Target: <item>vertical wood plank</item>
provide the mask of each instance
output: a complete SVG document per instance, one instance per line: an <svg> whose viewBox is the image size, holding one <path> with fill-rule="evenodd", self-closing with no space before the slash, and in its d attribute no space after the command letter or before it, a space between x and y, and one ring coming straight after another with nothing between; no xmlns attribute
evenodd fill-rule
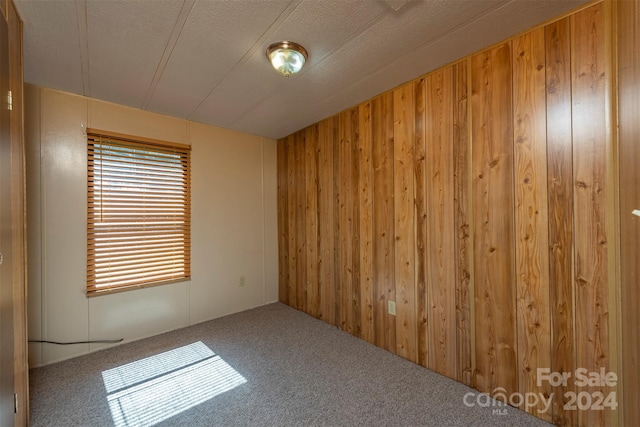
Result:
<svg viewBox="0 0 640 427"><path fill-rule="evenodd" d="M415 307L415 240L414 209L415 197L414 174L414 150L415 130L414 91L413 84L408 84L394 90L394 188L395 222L395 274L396 296L396 332L397 354L411 361L417 362L417 331Z"/></svg>
<svg viewBox="0 0 640 427"><path fill-rule="evenodd" d="M551 328L551 372L573 372L577 369L575 361L573 251L573 185L571 79L570 18L566 18L545 27L546 63L547 145L548 181L549 273ZM565 411L564 406L569 400L564 398L568 392L574 392L574 378L569 378L565 387L561 384L552 388L554 395L552 403L552 422L557 425L576 425L575 411Z"/></svg>
<svg viewBox="0 0 640 427"><path fill-rule="evenodd" d="M317 156L318 134L318 128L316 124L308 127L304 130L305 136L305 153L306 193L305 201L306 231L306 253L305 257L306 263L306 282L305 286L306 292L306 312L312 316L319 317L320 311L320 291L318 283L318 267L319 263L318 250L318 202L317 198L318 180L318 160Z"/></svg>
<svg viewBox="0 0 640 427"><path fill-rule="evenodd" d="M336 314L336 287L335 274L336 266L334 257L335 247L334 237L336 218L334 214L335 199L334 194L334 144L333 136L334 128L334 121L329 118L319 123L318 134L318 206L319 216L318 220L319 258L319 274L318 279L319 283L321 307L320 315L322 320L330 324L335 324Z"/></svg>
<svg viewBox="0 0 640 427"><path fill-rule="evenodd" d="M640 38L640 4L636 1L621 1L616 3L618 8L618 69L619 129L620 217L620 275L621 297L622 386L623 390L622 399L623 421L626 426L640 426L640 406L637 402L640 391L640 362L640 335L637 330L640 323L640 291L637 285L640 280L640 264L637 257L640 252L640 218L630 213L634 210L640 208L640 153L640 94Z"/></svg>
<svg viewBox="0 0 640 427"><path fill-rule="evenodd" d="M350 182L351 188L352 218L351 226L352 252L352 262L351 266L352 276L352 291L350 297L351 324L350 329L352 334L358 337L361 337L361 290L360 267L361 260L360 251L360 219L359 190L360 186L359 179L360 171L359 114L359 108L355 107L349 111L351 148L352 152L351 178Z"/></svg>
<svg viewBox="0 0 640 427"><path fill-rule="evenodd" d="M353 311L352 306L353 284L353 207L354 203L353 194L352 170L353 166L353 151L351 111L346 111L339 114L339 130L340 134L339 157L339 213L340 235L340 280L339 293L341 302L340 329L353 334Z"/></svg>
<svg viewBox="0 0 640 427"><path fill-rule="evenodd" d="M515 310L514 231L512 95L511 43L507 43L472 56L472 128L473 142L472 159L473 181L475 306L476 320L476 361L475 384L480 391L492 393L497 387L503 387L508 395L517 391L517 370Z"/></svg>
<svg viewBox="0 0 640 427"><path fill-rule="evenodd" d="M608 298L608 262L606 224L606 153L605 59L602 3L572 15L571 31L572 72L574 186L574 221L577 232L574 236L575 253L576 309L576 332L577 366L592 371L607 370L609 365ZM578 412L578 425L609 425L608 411L583 410ZM578 387L577 391L600 392L608 394L607 387Z"/></svg>
<svg viewBox="0 0 640 427"><path fill-rule="evenodd" d="M471 160L468 115L469 104L468 95L468 74L469 60L453 65L454 75L454 121L453 126L454 138L453 142L454 170L454 211L455 233L456 293L457 359L458 364L456 379L469 386L473 385L471 330L471 259L473 252L470 239L469 223L470 219L470 201L469 197L471 172L470 164Z"/></svg>
<svg viewBox="0 0 640 427"><path fill-rule="evenodd" d="M307 311L307 283L306 279L307 275L306 252L306 181L305 146L306 144L304 131L299 131L294 135L295 153L295 201L296 205L295 212L296 231L295 235L297 252L295 268L296 282L296 303L295 308L305 312Z"/></svg>
<svg viewBox="0 0 640 427"><path fill-rule="evenodd" d="M334 273L335 293L336 297L334 301L335 317L335 326L340 328L343 322L342 317L342 304L343 300L342 295L343 290L342 277L342 256L341 234L344 227L341 221L341 177L340 179L341 162L340 158L341 148L340 116L333 116L331 129L332 133L331 139L333 143L333 156L334 162L333 166L334 180L333 196L335 201L334 206Z"/></svg>
<svg viewBox="0 0 640 427"><path fill-rule="evenodd" d="M427 227L427 262L428 280L429 368L447 377L456 377L456 324L454 224L453 163L453 97L452 68L448 67L430 74L426 78L426 114L427 118L426 147L426 160L427 178L426 185Z"/></svg>
<svg viewBox="0 0 640 427"><path fill-rule="evenodd" d="M394 208L394 98L392 93L387 93L372 100L372 146L373 178L373 234L375 242L373 248L373 263L374 311L375 345L396 354L396 317L387 313L387 303L396 299L395 293Z"/></svg>
<svg viewBox="0 0 640 427"><path fill-rule="evenodd" d="M414 160L415 214L416 249L415 258L416 302L417 336L417 360L420 365L428 367L429 352L428 347L428 313L427 280L427 210L426 199L428 190L426 186L426 137L427 119L425 83L425 77L415 81L415 133Z"/></svg>
<svg viewBox="0 0 640 427"><path fill-rule="evenodd" d="M296 199L298 194L297 187L299 181L297 181L297 170L299 167L296 157L295 135L290 135L286 140L287 162L287 202L288 216L287 220L288 224L288 239L289 267L288 293L288 300L290 307L298 308L298 291L297 280L298 250L296 241L298 233L298 229L296 225L298 203Z"/></svg>
<svg viewBox="0 0 640 427"><path fill-rule="evenodd" d="M359 228L360 244L359 248L360 256L360 313L361 329L360 338L374 344L374 317L373 313L374 301L373 276L373 181L371 101L363 103L359 107L359 197L358 201L359 209Z"/></svg>
<svg viewBox="0 0 640 427"><path fill-rule="evenodd" d="M552 392L548 381L538 383L538 368L551 368L551 334L549 304L548 206L547 197L547 184L546 101L545 34L543 28L516 38L513 42L513 92L514 126L516 253L517 319L519 392L525 395L532 393L548 396ZM524 406L526 411L546 420L551 420L552 413L541 400L536 407Z"/></svg>
<svg viewBox="0 0 640 427"><path fill-rule="evenodd" d="M287 179L288 170L287 163L287 139L283 138L277 141L277 191L278 199L277 203L278 215L278 242L279 258L279 301L285 304L289 304L289 299L288 295L289 287L289 239L288 220Z"/></svg>

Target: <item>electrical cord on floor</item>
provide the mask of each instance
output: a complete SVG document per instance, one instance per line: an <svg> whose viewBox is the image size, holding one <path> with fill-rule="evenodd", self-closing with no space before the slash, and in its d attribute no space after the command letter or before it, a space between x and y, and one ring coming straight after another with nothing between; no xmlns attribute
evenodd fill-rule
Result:
<svg viewBox="0 0 640 427"><path fill-rule="evenodd" d="M62 342L46 340L28 340L29 343L46 343L60 345L86 344L98 343L102 343L106 344L123 342L124 338L112 340L98 340L82 341L66 342Z"/></svg>

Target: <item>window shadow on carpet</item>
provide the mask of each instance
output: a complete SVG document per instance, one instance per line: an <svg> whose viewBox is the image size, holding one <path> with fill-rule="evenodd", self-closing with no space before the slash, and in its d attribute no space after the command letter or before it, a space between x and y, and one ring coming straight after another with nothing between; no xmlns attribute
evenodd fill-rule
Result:
<svg viewBox="0 0 640 427"><path fill-rule="evenodd" d="M202 342L198 341L188 345L101 372L107 393L107 399L115 427L134 427L151 426L189 409L247 382L245 378Z"/></svg>

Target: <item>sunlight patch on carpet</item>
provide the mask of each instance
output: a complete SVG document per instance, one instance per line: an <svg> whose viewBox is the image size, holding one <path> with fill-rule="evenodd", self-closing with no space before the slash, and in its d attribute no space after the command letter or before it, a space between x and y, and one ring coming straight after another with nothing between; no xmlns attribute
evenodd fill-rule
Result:
<svg viewBox="0 0 640 427"><path fill-rule="evenodd" d="M107 398L115 427L151 426L189 409L248 381L202 342L197 342L192 344L102 372L103 380L108 394Z"/></svg>

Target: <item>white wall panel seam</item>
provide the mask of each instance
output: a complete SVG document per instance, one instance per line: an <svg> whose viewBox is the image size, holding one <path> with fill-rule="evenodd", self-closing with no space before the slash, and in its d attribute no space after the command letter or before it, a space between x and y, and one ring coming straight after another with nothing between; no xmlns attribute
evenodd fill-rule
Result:
<svg viewBox="0 0 640 427"><path fill-rule="evenodd" d="M261 202L262 248L262 280L263 296L262 303L264 306L267 302L266 266L266 219L265 183L265 156L264 152L265 138L262 136L260 145L261 153Z"/></svg>
<svg viewBox="0 0 640 427"><path fill-rule="evenodd" d="M41 311L40 322L41 340L47 340L46 319L47 308L45 303L46 299L45 288L44 284L46 279L45 272L45 254L44 250L45 238L45 226L44 222L45 214L44 191L43 166L43 149L42 122L43 118L42 105L42 92L39 88L37 97L39 118L38 121L38 141L39 163L40 201L40 251L39 255L40 259L40 299ZM45 348L44 344L40 344L40 364L44 360L45 352Z"/></svg>

